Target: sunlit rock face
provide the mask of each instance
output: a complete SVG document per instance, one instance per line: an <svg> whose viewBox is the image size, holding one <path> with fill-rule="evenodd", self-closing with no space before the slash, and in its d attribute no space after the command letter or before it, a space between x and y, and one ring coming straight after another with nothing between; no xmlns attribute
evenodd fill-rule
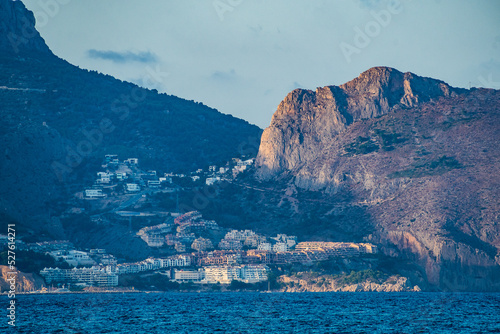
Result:
<svg viewBox="0 0 500 334"><path fill-rule="evenodd" d="M280 104L272 119L271 124L263 133L256 164L259 168L257 175L264 179L268 178L280 172L293 169L303 163L316 157L330 142L334 138L351 124L357 120L374 118L386 114L396 107L412 107L424 102L443 97L455 96L462 90L454 89L442 81L417 76L411 73L402 73L394 69L386 67L375 67L364 72L357 78L343 85L318 88L314 91L299 89L290 92Z"/></svg>

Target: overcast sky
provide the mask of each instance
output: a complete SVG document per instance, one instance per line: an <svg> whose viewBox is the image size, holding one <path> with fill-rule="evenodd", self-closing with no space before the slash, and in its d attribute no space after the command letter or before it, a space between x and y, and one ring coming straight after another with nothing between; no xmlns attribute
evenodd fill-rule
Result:
<svg viewBox="0 0 500 334"><path fill-rule="evenodd" d="M343 84L373 66L389 66L400 70L440 79L459 87L479 86L500 89L500 0L405 0L397 1L371 0L187 0L23 0L26 6L36 14L37 28L53 52L60 57L82 68L91 69L183 98L202 102L223 112L242 118L263 128L268 126L272 115L283 98L294 88L314 89L321 86Z"/></svg>

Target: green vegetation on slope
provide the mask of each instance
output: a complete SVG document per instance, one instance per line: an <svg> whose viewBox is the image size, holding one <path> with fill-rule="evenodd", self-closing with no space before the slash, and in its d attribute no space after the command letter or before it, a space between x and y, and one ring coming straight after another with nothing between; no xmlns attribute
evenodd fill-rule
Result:
<svg viewBox="0 0 500 334"><path fill-rule="evenodd" d="M423 177L427 176L440 175L454 169L462 168L463 166L453 157L447 157L445 154L437 159L428 161L423 163L416 164L409 168L404 170L391 173L387 176L390 178L403 178L401 177L416 178Z"/></svg>

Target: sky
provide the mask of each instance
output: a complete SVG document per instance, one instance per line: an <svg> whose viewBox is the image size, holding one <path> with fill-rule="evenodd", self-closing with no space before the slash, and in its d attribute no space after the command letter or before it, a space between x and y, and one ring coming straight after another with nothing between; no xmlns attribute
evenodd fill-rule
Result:
<svg viewBox="0 0 500 334"><path fill-rule="evenodd" d="M267 127L278 105L290 91L296 88L315 89L322 86L343 84L374 66L387 66L442 80L456 87L484 87L500 89L500 1L488 0L266 0L22 0L28 9L34 12L39 32L56 55L82 68L94 70L159 91L196 101L246 120L263 128Z"/></svg>

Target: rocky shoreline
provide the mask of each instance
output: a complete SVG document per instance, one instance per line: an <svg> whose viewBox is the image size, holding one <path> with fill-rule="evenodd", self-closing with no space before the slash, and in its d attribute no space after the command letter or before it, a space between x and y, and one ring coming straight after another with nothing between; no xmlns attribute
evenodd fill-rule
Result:
<svg viewBox="0 0 500 334"><path fill-rule="evenodd" d="M340 283L338 279L334 279L326 275L313 279L303 279L294 275L290 276L283 275L278 278L278 282L283 284L285 286L279 291L286 292L420 292L421 288L417 285L412 285L409 279L405 277L392 276L383 282L379 283L371 281L367 281L351 284Z"/></svg>

